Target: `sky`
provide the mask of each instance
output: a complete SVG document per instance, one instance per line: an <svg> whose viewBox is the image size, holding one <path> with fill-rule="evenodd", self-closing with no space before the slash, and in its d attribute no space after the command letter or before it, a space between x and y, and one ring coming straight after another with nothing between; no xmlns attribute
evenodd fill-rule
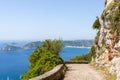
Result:
<svg viewBox="0 0 120 80"><path fill-rule="evenodd" d="M0 0L0 40L35 40L54 39L58 39L60 38L64 40L89 39L94 39L95 36L97 31L92 29L92 25L96 18L96 16L100 16L101 15L104 8L104 0L63 0Z"/></svg>

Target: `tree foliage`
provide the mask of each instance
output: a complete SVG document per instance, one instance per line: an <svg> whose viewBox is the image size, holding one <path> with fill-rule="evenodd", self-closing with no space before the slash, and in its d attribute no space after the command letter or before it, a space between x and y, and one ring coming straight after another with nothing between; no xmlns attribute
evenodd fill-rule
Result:
<svg viewBox="0 0 120 80"><path fill-rule="evenodd" d="M93 29L99 29L100 28L100 24L99 19L98 17L93 24Z"/></svg>
<svg viewBox="0 0 120 80"><path fill-rule="evenodd" d="M57 65L63 63L63 60L59 57L59 53L62 47L62 41L60 40L47 40L43 42L41 46L36 49L33 53L32 55L31 53L29 60L30 58L30 62L29 71L24 74L23 73L22 80L29 80L29 79L34 77L37 76L38 76L50 70L56 66Z"/></svg>
<svg viewBox="0 0 120 80"><path fill-rule="evenodd" d="M47 40L43 42L42 46L40 46L40 48L42 52L51 51L53 53L58 55L61 50L62 46L62 41L60 40L52 40L54 41L50 40Z"/></svg>

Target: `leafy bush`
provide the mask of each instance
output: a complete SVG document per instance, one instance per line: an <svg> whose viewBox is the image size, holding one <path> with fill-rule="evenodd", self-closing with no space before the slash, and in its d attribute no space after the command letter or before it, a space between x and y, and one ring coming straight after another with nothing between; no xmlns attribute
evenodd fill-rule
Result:
<svg viewBox="0 0 120 80"><path fill-rule="evenodd" d="M40 55L41 53L45 53L49 51L50 52L54 54L59 55L60 50L61 52L62 46L62 41L60 40L45 40L42 44L42 45L37 48L33 53L34 54L31 54L29 59L31 64L30 68L31 67L34 66L36 64L37 60L39 60L40 57L41 59Z"/></svg>
<svg viewBox="0 0 120 80"><path fill-rule="evenodd" d="M89 55L87 54L88 55L76 56L76 57L71 59L71 61L78 62L90 62L91 59Z"/></svg>
<svg viewBox="0 0 120 80"><path fill-rule="evenodd" d="M57 65L63 63L63 60L59 57L58 53L59 55L59 52L57 52L61 50L62 47L60 46L61 48L58 48L58 44L59 45L62 45L60 40L56 40L50 41L52 40L47 40L43 42L42 46L41 46L32 53L34 54L31 54L30 58L30 62L29 71L23 74L22 76L22 80L29 80L29 79L40 75L52 69ZM57 49L58 49L60 50L56 50Z"/></svg>
<svg viewBox="0 0 120 80"><path fill-rule="evenodd" d="M99 29L100 27L100 25L99 18L97 18L94 23L93 25L93 29Z"/></svg>
<svg viewBox="0 0 120 80"><path fill-rule="evenodd" d="M100 33L100 31L98 31L97 36L95 38L94 42L97 46L98 44Z"/></svg>
<svg viewBox="0 0 120 80"><path fill-rule="evenodd" d="M94 59L96 56L96 50L95 46L92 46L91 50L90 50L89 54L92 60L92 56Z"/></svg>
<svg viewBox="0 0 120 80"><path fill-rule="evenodd" d="M62 41L60 40L52 40L54 41L50 40L47 40L43 42L42 46L40 46L41 51L43 52L50 51L55 54L59 55L60 50L61 52L62 46Z"/></svg>
<svg viewBox="0 0 120 80"><path fill-rule="evenodd" d="M91 58L95 58L96 56L95 47L93 45L89 53L85 55L80 56L76 56L76 57L71 59L71 61L78 62L89 62L93 59Z"/></svg>

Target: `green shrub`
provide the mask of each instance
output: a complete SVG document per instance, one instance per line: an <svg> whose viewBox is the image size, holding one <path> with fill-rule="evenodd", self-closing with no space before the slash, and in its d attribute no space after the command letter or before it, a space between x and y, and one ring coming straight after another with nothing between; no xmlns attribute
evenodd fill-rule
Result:
<svg viewBox="0 0 120 80"><path fill-rule="evenodd" d="M100 31L98 31L97 36L95 38L94 42L97 46L98 44L99 37L100 35Z"/></svg>
<svg viewBox="0 0 120 80"><path fill-rule="evenodd" d="M94 23L93 25L93 29L99 29L100 27L100 25L99 18L97 18Z"/></svg>
<svg viewBox="0 0 120 80"><path fill-rule="evenodd" d="M30 62L29 71L23 74L21 79L24 80L29 80L29 79L40 75L43 74L48 71L52 69L57 65L63 63L63 61L59 56L59 51L60 51L62 47L60 46L59 47L59 48L58 47L58 45L63 45L62 44L60 40L52 40L54 41L50 40L47 40L43 42L42 46L41 46L34 51L32 55L31 53L30 60ZM60 49L58 50L56 49L58 49Z"/></svg>
<svg viewBox="0 0 120 80"><path fill-rule="evenodd" d="M42 44L42 45L37 48L33 53L34 54L31 54L29 59L31 64L30 68L31 67L34 66L36 64L37 60L39 60L41 58L40 55L42 53L44 53L48 51L54 54L59 55L60 50L61 52L62 46L62 41L60 40L45 40Z"/></svg>
<svg viewBox="0 0 120 80"><path fill-rule="evenodd" d="M77 56L74 58L70 59L70 61L77 62L90 62L91 61L91 57L88 53L87 55Z"/></svg>
<svg viewBox="0 0 120 80"><path fill-rule="evenodd" d="M89 53L85 55L80 56L76 56L76 57L71 59L71 61L78 62L91 62L92 58L95 58L96 57L96 53L95 48L93 45Z"/></svg>
<svg viewBox="0 0 120 80"><path fill-rule="evenodd" d="M41 44L43 45L39 47L41 48L39 48L41 52L51 51L53 53L59 55L60 50L61 52L62 46L62 41L60 40L46 40Z"/></svg>
<svg viewBox="0 0 120 80"><path fill-rule="evenodd" d="M91 51L90 49L89 56L90 54L92 59L92 57L95 58L96 56L96 50L95 46L92 46Z"/></svg>
<svg viewBox="0 0 120 80"><path fill-rule="evenodd" d="M105 2L105 6L107 4L107 0Z"/></svg>

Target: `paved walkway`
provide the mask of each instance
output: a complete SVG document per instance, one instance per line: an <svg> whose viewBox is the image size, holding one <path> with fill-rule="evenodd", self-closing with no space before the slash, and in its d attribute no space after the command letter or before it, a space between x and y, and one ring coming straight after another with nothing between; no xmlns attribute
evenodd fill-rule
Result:
<svg viewBox="0 0 120 80"><path fill-rule="evenodd" d="M88 65L90 64L67 64L68 70L65 75L65 78L62 80L105 80L105 79L102 74L94 69L90 66Z"/></svg>

